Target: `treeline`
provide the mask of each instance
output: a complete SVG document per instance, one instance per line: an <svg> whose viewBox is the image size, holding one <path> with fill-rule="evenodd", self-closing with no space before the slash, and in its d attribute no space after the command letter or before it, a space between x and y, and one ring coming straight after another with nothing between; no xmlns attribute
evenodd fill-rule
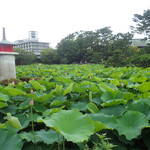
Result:
<svg viewBox="0 0 150 150"><path fill-rule="evenodd" d="M132 66L134 65L139 66L148 67L150 63L150 60L149 47L144 48L140 49L134 46L131 46L131 41L133 37L133 34L129 33L124 33L126 34L119 33L115 35L112 34L112 29L111 31L110 27L105 27L94 32L92 31L82 31L73 33L69 35L58 43L57 48L56 50L52 49L45 49L45 50L41 52L41 60L43 63L52 64L62 64L83 63L102 63L106 65L106 66L110 66L110 65L115 67L124 66Z"/></svg>
<svg viewBox="0 0 150 150"><path fill-rule="evenodd" d="M49 48L42 51L40 60L42 63L51 64L61 64L84 63L101 63L106 65L107 66L112 66L116 67L123 66L136 66L149 67L150 65L150 46L148 46L144 48L138 48L134 46L131 46L131 41L133 37L133 33L124 33L113 34L113 32L110 27L104 27L106 28L102 28L95 31L83 31L77 32L70 34L59 42L56 48L56 49ZM133 20L133 21L137 23L136 27L132 27L133 32L136 32L141 33L146 32L148 39L150 38L149 33L150 35L150 19L147 17L150 16L150 10L146 10L148 11L144 11L143 15L141 15L135 14ZM28 54L28 57L26 53L26 58L30 59L29 61L25 60L24 63L30 62L31 60L34 61L33 57L34 58L32 53L29 54L33 56L31 58ZM17 56L16 61L18 63L23 63L23 58L18 61L19 60L17 59L22 56Z"/></svg>

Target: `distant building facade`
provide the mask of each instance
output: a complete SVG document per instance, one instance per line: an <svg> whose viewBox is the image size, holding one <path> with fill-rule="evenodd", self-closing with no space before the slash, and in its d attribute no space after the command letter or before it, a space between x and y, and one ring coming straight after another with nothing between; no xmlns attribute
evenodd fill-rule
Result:
<svg viewBox="0 0 150 150"><path fill-rule="evenodd" d="M135 46L139 48L142 48L148 46L149 43L150 45L150 42L148 40L138 39L132 39L131 42L131 46Z"/></svg>
<svg viewBox="0 0 150 150"><path fill-rule="evenodd" d="M40 56L41 51L42 51L46 48L50 48L49 43L45 42L39 42L37 31L29 31L29 38L27 39L22 40L18 40L14 42L15 46L13 47L17 47L23 49L27 51L33 51L35 55L36 55L39 60Z"/></svg>

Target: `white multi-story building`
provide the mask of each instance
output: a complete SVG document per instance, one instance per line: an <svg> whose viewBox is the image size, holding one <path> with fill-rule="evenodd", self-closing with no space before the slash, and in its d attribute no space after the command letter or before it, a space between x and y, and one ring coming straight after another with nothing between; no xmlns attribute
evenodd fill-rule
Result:
<svg viewBox="0 0 150 150"><path fill-rule="evenodd" d="M37 31L29 31L29 38L27 39L22 40L18 40L14 42L15 46L13 47L17 47L23 49L27 51L33 51L34 53L37 57L38 58L40 58L40 52L46 48L50 48L49 43L45 42L39 42L38 35L37 36Z"/></svg>

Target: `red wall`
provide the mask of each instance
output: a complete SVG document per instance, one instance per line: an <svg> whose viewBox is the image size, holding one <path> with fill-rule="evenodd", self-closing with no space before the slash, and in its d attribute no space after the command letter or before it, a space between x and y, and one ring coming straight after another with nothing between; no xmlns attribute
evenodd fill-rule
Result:
<svg viewBox="0 0 150 150"><path fill-rule="evenodd" d="M0 51L7 52L13 52L13 45L10 45L0 44Z"/></svg>

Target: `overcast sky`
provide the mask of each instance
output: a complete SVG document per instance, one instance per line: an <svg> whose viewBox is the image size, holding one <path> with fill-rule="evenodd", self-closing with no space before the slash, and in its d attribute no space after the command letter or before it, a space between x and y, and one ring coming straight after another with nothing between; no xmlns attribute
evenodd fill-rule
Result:
<svg viewBox="0 0 150 150"><path fill-rule="evenodd" d="M137 14L142 14L144 10L150 9L150 0L0 0L0 41L2 38L2 27L6 27L6 39L12 42L16 40L19 40L28 38L28 31L37 31L40 42L49 42L52 47L56 47L57 43L61 41L61 39L74 32L82 30L87 31L92 31L108 26L110 26L114 34L120 32L125 33L130 31L130 25L134 24L132 20L134 14L139 13Z"/></svg>

